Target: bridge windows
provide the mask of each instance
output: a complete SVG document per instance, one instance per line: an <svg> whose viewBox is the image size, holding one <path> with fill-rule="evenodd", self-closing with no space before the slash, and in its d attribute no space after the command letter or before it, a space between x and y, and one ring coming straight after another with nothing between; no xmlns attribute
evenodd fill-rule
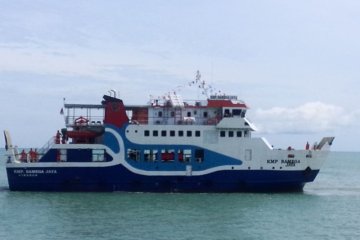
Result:
<svg viewBox="0 0 360 240"><path fill-rule="evenodd" d="M241 114L241 111L242 113L241 109L233 109L232 111L232 115L235 116L239 116L240 118Z"/></svg>
<svg viewBox="0 0 360 240"><path fill-rule="evenodd" d="M241 112L241 117L244 118L245 118L246 112L246 110L245 110Z"/></svg>
<svg viewBox="0 0 360 240"><path fill-rule="evenodd" d="M230 130L221 130L219 133L221 138L223 138L227 136L227 137L232 138L236 137L239 138L246 137L250 137L250 131L248 130L241 131L241 130L236 131Z"/></svg>
<svg viewBox="0 0 360 240"><path fill-rule="evenodd" d="M234 137L234 132L232 131L228 131L228 136L230 137Z"/></svg>
<svg viewBox="0 0 360 240"><path fill-rule="evenodd" d="M235 108L231 109L225 108L227 109L224 109L223 113L224 117L239 117L244 118L245 116L246 110L241 109L239 108Z"/></svg>
<svg viewBox="0 0 360 240"><path fill-rule="evenodd" d="M224 117L230 117L231 115L230 114L230 110L229 109L225 109L224 112Z"/></svg>

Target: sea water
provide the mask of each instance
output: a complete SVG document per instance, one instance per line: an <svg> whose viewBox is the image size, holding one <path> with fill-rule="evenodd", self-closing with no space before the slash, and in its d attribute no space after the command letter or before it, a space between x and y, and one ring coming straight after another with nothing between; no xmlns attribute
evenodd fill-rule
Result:
<svg viewBox="0 0 360 240"><path fill-rule="evenodd" d="M36 240L61 239L162 239L166 240L199 239L299 239L360 239L360 153L331 153L315 181L306 185L303 193L281 193L255 194L251 193L221 194L186 194L125 193L121 192L109 193L57 193L35 192L9 192L3 159L0 165L0 240L13 240L32 239Z"/></svg>

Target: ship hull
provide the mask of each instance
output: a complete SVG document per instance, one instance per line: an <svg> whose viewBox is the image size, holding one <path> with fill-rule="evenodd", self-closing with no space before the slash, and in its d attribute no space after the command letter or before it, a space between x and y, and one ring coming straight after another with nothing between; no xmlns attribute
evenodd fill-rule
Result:
<svg viewBox="0 0 360 240"><path fill-rule="evenodd" d="M9 187L11 191L54 191L111 192L115 191L136 192L222 192L226 193L235 192L282 192L301 191L306 183L314 180L320 170L293 171L257 170L225 170L199 176L148 176L136 174L131 172L121 165L99 168L89 167L35 168L7 168Z"/></svg>

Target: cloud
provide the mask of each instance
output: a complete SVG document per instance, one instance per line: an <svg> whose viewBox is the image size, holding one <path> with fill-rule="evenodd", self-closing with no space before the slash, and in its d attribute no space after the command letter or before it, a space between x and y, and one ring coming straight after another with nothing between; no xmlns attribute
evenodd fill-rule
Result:
<svg viewBox="0 0 360 240"><path fill-rule="evenodd" d="M172 75L160 69L156 63L149 64L149 59L140 53L140 51L136 52L133 51L132 58L130 53L131 49L121 48L109 52L105 50L80 48L53 42L48 42L43 44L47 47L37 47L41 44L26 44L22 45L14 44L0 44L0 54L5 61L0 61L0 72L25 72L33 74L41 74L65 76L80 76L117 81L120 79L129 79L129 77L138 79L146 77L154 77L161 78L170 75ZM117 55L118 52L122 52L123 55ZM124 55L127 57L121 57Z"/></svg>
<svg viewBox="0 0 360 240"><path fill-rule="evenodd" d="M337 129L357 124L360 115L360 111L347 112L341 107L320 102L309 102L300 106L291 108L281 107L276 107L268 109L259 109L255 111L255 115L253 117L258 128L259 132L268 133L287 133L298 134L317 133L337 130Z"/></svg>

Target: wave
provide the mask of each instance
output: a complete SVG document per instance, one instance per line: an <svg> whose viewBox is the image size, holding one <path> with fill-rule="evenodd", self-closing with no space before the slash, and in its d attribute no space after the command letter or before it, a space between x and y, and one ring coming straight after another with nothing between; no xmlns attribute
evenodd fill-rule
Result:
<svg viewBox="0 0 360 240"><path fill-rule="evenodd" d="M0 192L7 191L9 191L9 187L7 186L0 186Z"/></svg>
<svg viewBox="0 0 360 240"><path fill-rule="evenodd" d="M340 196L359 195L360 195L360 187L314 187L310 188L304 189L304 193L307 194L314 195L329 196L333 195Z"/></svg>

